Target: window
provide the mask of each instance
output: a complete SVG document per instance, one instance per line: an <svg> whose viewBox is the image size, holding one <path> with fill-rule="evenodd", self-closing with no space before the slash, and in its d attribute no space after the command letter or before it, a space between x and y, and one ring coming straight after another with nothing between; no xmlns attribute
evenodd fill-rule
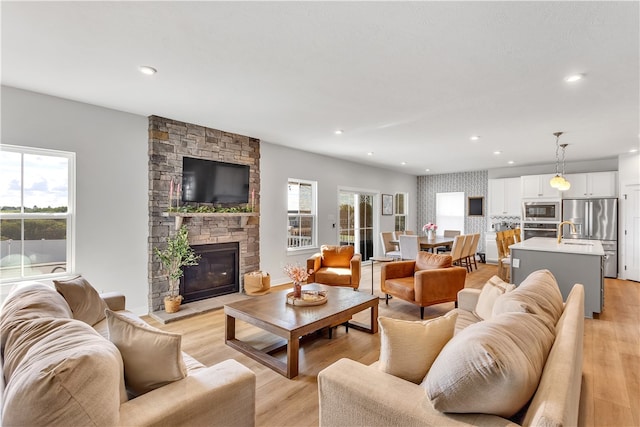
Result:
<svg viewBox="0 0 640 427"><path fill-rule="evenodd" d="M407 201L407 193L395 193L394 210L394 215L395 231L406 231L406 223Z"/></svg>
<svg viewBox="0 0 640 427"><path fill-rule="evenodd" d="M463 192L449 192L447 193L436 193L436 223L438 227L438 234L442 233L446 230L460 230L461 234L464 234L464 218L465 198Z"/></svg>
<svg viewBox="0 0 640 427"><path fill-rule="evenodd" d="M44 277L62 274L73 271L73 229L75 166L75 154L71 153L6 145L1 145L0 150L0 276L2 281L13 281L25 278Z"/></svg>
<svg viewBox="0 0 640 427"><path fill-rule="evenodd" d="M315 247L316 225L316 193L317 182L306 181L295 179L288 179L288 217L287 250L307 249Z"/></svg>

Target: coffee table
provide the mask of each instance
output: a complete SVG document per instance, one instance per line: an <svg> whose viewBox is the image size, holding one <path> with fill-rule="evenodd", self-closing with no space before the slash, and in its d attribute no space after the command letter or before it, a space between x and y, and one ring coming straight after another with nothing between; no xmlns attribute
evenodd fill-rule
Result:
<svg viewBox="0 0 640 427"><path fill-rule="evenodd" d="M374 334L378 332L378 297L355 291L350 288L335 287L312 283L314 284L303 285L303 290L327 290L328 303L316 306L293 306L286 303L286 295L291 289L273 292L269 294L229 304L224 306L225 318L225 344L239 351L288 378L295 378L299 372L299 341L301 337L325 328L348 322L349 327ZM285 343L270 346L263 349L258 349L236 338L236 318L285 339ZM353 315L368 308L371 310L370 317L370 327L349 321ZM286 363L271 355L286 346L287 358Z"/></svg>

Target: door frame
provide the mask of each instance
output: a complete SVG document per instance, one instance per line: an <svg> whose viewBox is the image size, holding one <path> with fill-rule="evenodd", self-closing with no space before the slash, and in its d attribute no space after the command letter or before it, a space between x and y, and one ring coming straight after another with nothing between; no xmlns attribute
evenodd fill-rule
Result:
<svg viewBox="0 0 640 427"><path fill-rule="evenodd" d="M339 223L339 219L340 196L341 192L347 192L365 195L372 196L373 202L372 206L373 212L372 219L373 217L373 229L372 233L373 245L373 254L370 256L375 256L380 253L380 243L378 238L380 227L381 203L381 191L377 190L362 188L358 187L338 186L336 205L338 213L338 225ZM336 230L336 241L339 242L340 232L340 228L339 224Z"/></svg>

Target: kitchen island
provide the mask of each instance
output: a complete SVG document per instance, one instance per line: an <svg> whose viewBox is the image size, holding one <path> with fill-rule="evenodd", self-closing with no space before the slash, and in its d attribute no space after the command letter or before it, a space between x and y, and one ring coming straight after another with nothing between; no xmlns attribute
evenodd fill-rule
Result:
<svg viewBox="0 0 640 427"><path fill-rule="evenodd" d="M592 318L594 313L601 313L604 303L604 275L603 262L605 253L599 240L585 240L567 239L558 244L556 238L548 238L534 237L510 246L511 256L511 277L514 284L519 285L531 272L542 269L548 269L555 277L565 301L574 284L579 283L584 285L585 295L585 317Z"/></svg>

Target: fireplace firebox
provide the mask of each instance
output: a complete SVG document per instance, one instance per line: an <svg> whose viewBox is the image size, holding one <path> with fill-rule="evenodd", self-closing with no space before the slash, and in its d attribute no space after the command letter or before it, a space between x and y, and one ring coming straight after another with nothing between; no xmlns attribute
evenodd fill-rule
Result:
<svg viewBox="0 0 640 427"><path fill-rule="evenodd" d="M183 276L180 283L180 291L185 303L215 297L232 293L239 292L239 243L234 241L229 243L208 244L192 246L197 255L201 256L198 265L185 267Z"/></svg>

